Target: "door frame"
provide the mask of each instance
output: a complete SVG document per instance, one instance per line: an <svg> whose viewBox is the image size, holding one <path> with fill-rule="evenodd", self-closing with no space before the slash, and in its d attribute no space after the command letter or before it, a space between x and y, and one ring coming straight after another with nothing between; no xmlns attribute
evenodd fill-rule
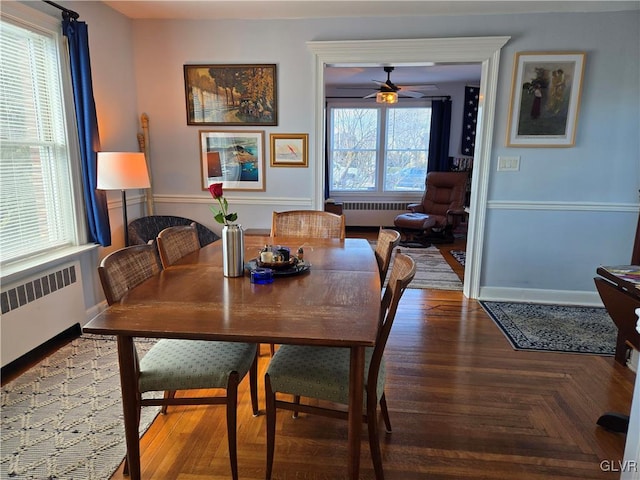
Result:
<svg viewBox="0 0 640 480"><path fill-rule="evenodd" d="M396 66L428 63L481 63L482 67L472 181L463 294L469 298L478 298L480 285L483 244L491 158L491 149L501 48L510 40L510 36L492 36L486 37L429 38L413 39L334 41L311 41L306 44L313 55L314 83L314 105L315 137L314 148L315 168L312 176L313 208L322 209L324 205L325 162L320 160L325 158L324 146L325 128L324 67L328 65L337 66L356 66L360 64L392 64Z"/></svg>

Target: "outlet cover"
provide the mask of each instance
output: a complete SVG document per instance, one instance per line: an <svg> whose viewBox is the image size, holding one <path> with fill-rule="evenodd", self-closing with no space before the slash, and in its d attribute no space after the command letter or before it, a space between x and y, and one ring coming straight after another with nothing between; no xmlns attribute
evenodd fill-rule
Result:
<svg viewBox="0 0 640 480"><path fill-rule="evenodd" d="M519 171L520 157L518 156L498 156L498 164L497 171Z"/></svg>

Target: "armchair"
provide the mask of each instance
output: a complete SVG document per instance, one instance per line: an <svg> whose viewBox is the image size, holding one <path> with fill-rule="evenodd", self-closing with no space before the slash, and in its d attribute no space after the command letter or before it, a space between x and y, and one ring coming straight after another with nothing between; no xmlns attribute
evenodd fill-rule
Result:
<svg viewBox="0 0 640 480"><path fill-rule="evenodd" d="M217 234L205 226L188 218L175 216L163 215L153 215L138 218L130 222L128 226L129 245L145 244L151 240L155 241L159 233L165 228L174 226L196 224L200 246L204 246L220 238Z"/></svg>
<svg viewBox="0 0 640 480"><path fill-rule="evenodd" d="M432 243L449 243L453 241L453 230L458 224L464 214L464 205L468 176L468 172L431 172L427 174L425 183L426 187L421 203L407 205L410 212L398 215L394 220L394 224L404 236L403 243L414 242L418 243L422 246L427 246Z"/></svg>

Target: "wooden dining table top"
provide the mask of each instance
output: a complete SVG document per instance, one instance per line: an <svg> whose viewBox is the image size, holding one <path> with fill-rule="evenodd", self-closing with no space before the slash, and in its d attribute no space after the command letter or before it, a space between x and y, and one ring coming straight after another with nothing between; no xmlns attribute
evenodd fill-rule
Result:
<svg viewBox="0 0 640 480"><path fill-rule="evenodd" d="M223 275L221 241L216 241L185 257L175 264L137 286L125 295L119 303L111 306L83 327L86 333L155 338L178 338L353 347L375 345L380 305L380 280L373 250L366 239L306 239L302 238L245 236L245 262L257 257L260 250L265 244L287 246L293 254L302 246L305 262L311 265L309 271L292 276L277 276L271 284L252 284L248 272L242 277L228 278Z"/></svg>

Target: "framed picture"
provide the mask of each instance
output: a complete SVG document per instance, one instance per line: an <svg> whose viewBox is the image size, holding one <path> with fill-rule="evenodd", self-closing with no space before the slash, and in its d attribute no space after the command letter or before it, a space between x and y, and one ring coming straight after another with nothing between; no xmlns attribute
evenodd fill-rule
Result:
<svg viewBox="0 0 640 480"><path fill-rule="evenodd" d="M308 134L270 134L270 165L273 167L308 167Z"/></svg>
<svg viewBox="0 0 640 480"><path fill-rule="evenodd" d="M202 189L206 190L212 183L223 183L223 189L230 190L240 190L265 191L265 185L264 131L199 131L203 182Z"/></svg>
<svg viewBox="0 0 640 480"><path fill-rule="evenodd" d="M585 60L585 52L518 52L515 57L506 146L521 147L574 147Z"/></svg>
<svg viewBox="0 0 640 480"><path fill-rule="evenodd" d="M188 125L269 126L277 125L277 81L275 64L256 64L252 65L184 65L185 94Z"/></svg>

